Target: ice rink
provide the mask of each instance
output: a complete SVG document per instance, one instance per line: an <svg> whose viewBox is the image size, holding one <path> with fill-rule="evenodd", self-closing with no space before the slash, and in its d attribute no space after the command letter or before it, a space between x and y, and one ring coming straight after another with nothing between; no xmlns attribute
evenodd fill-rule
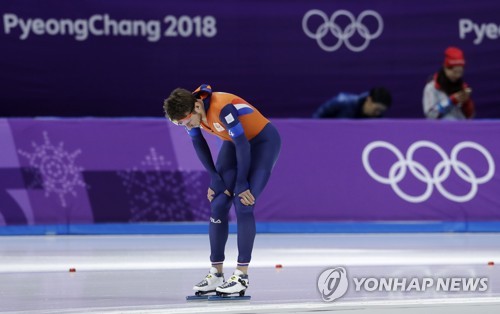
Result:
<svg viewBox="0 0 500 314"><path fill-rule="evenodd" d="M0 236L0 313L247 313L368 313L500 313L500 265L488 265L489 261L500 263L500 234L477 234L257 234L250 272L250 287L246 293L253 298L249 301L186 301L185 296L192 294L191 287L205 276L209 268L208 235L109 236ZM343 266L349 277L382 278L390 277L401 278L488 278L488 289L484 291L438 291L431 289L424 291L355 291L353 284L344 296L332 302L323 301L317 285L318 278L325 269ZM235 235L230 235L227 247L225 275L227 279L234 269L237 252Z"/></svg>

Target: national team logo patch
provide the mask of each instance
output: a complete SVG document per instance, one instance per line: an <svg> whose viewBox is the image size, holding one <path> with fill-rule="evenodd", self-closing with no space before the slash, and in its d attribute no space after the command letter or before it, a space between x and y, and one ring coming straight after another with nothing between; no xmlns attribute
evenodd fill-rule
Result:
<svg viewBox="0 0 500 314"><path fill-rule="evenodd" d="M235 120L233 115L230 113L226 116L225 117L226 123L229 124Z"/></svg>
<svg viewBox="0 0 500 314"><path fill-rule="evenodd" d="M223 126L218 123L214 122L216 123L213 123L214 128L219 132L221 132L225 130Z"/></svg>

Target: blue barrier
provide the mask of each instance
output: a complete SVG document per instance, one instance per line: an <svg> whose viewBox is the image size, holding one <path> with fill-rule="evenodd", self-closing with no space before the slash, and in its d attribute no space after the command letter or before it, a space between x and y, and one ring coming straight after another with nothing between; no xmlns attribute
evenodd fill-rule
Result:
<svg viewBox="0 0 500 314"><path fill-rule="evenodd" d="M274 222L257 223L257 233L264 233L429 233L452 232L500 232L500 222L496 221L492 222L480 221L476 222L368 222L364 223L354 222L310 222L306 223ZM0 227L0 235L6 236L21 235L108 235L143 234L208 234L208 223L135 223L129 224L115 223L109 224L35 225L12 225ZM236 233L236 224L232 223L230 227L230 233Z"/></svg>

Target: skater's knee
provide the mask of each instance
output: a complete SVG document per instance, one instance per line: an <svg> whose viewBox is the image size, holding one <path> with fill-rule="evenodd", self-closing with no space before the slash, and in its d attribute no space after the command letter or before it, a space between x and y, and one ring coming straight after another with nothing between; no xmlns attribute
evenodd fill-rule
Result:
<svg viewBox="0 0 500 314"><path fill-rule="evenodd" d="M236 205L235 208L235 209L237 216L238 217L251 216L249 215L253 216L254 212L254 205L247 206L240 203L241 204ZM238 201L239 203L239 200Z"/></svg>
<svg viewBox="0 0 500 314"><path fill-rule="evenodd" d="M228 192L221 193L214 197L215 198L211 201L211 205L212 207L217 206L215 207L221 206L225 207L231 205L232 197L230 192L226 190Z"/></svg>
<svg viewBox="0 0 500 314"><path fill-rule="evenodd" d="M211 215L211 220L214 219L220 222L224 222L228 221L228 212L226 211L214 209L212 209L211 212L210 217Z"/></svg>
<svg viewBox="0 0 500 314"><path fill-rule="evenodd" d="M227 216L229 212L231 205L232 198L225 194L218 194L212 201L210 205L211 205L211 211L212 215L223 216Z"/></svg>

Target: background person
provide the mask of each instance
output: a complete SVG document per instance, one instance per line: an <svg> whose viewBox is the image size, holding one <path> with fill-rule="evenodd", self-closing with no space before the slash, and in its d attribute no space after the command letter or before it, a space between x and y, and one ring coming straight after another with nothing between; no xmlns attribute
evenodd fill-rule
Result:
<svg viewBox="0 0 500 314"><path fill-rule="evenodd" d="M431 80L426 84L423 94L423 109L426 117L432 119L440 119L461 120L474 118L475 112L475 106L470 96L472 91L471 89L463 80L465 61L464 54L459 48L453 47L448 47L445 51L445 59L443 65L439 71L433 75Z"/></svg>
<svg viewBox="0 0 500 314"><path fill-rule="evenodd" d="M392 97L390 92L384 87L374 87L368 92L360 94L341 93L321 105L313 115L313 118L378 118L383 117L384 114L392 104Z"/></svg>

